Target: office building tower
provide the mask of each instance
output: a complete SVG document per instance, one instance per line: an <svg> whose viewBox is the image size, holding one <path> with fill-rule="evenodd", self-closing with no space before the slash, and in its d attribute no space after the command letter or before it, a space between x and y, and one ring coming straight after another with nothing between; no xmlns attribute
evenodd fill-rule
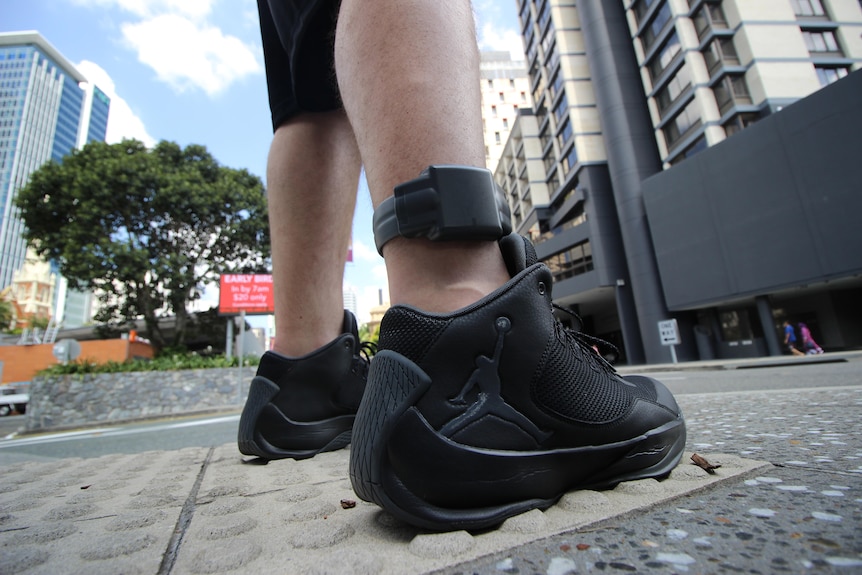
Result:
<svg viewBox="0 0 862 575"><path fill-rule="evenodd" d="M356 292L352 287L343 290L343 306L345 310L352 312L355 316L359 316L358 307L358 300Z"/></svg>
<svg viewBox="0 0 862 575"><path fill-rule="evenodd" d="M27 245L22 237L23 225L14 204L17 191L26 184L31 173L50 160L59 161L74 149L92 141L105 141L110 100L98 87L86 83L86 78L37 32L0 32L0 207L3 211L0 223L0 287L10 285L14 273L24 262ZM87 294L68 294L73 300L86 299ZM55 307L62 313L67 303L61 300ZM68 293L62 286L56 293ZM73 301L71 305L76 307L79 302Z"/></svg>
<svg viewBox="0 0 862 575"><path fill-rule="evenodd" d="M771 321L783 313L817 322L838 349L862 344L862 337L836 318L835 309L846 295L821 286L808 292L807 285L842 278L842 289L859 290L862 284L851 279L862 267L843 260L821 265L819 274L801 270L774 282L755 276L745 267L715 265L730 282L711 277L715 291L707 287L705 268L675 269L674 249L683 250L693 264L721 259L720 247L697 253L697 237L671 236L716 198L681 195L684 186L693 191L707 183L690 172L695 165L723 166L723 174L746 174L753 183L765 160L780 164L782 151L772 147L764 156L728 159L733 149L791 120L804 123L831 151L828 132L818 131L815 105L842 107L846 93L859 84L851 78L862 63L862 11L858 0L519 0L517 4L534 110L521 110L494 174L510 201L516 230L534 239L538 255L553 271L555 300L581 314L585 329L618 345L629 363L671 361L670 347L659 327L674 321L681 337L680 357L687 359L777 354ZM758 249L766 245L753 230L774 230L775 220L758 213L734 213L734 228ZM795 223L812 195L828 193L810 185L786 198ZM758 191L741 184L718 195L725 199L746 189L749 198L770 197L775 184L757 180ZM842 199L852 165L827 179ZM823 219L810 218L804 238L831 234ZM671 180L676 194L672 211L658 188ZM795 270L793 260L778 256L779 265ZM842 236L850 246L858 233ZM812 179L797 173L796 182ZM777 257L767 249L763 258Z"/></svg>
<svg viewBox="0 0 862 575"><path fill-rule="evenodd" d="M532 105L529 93L529 83L524 60L513 60L511 53L507 51L482 51L480 64L481 80L482 113L486 160L486 167L493 171L520 109L525 108L529 109Z"/></svg>

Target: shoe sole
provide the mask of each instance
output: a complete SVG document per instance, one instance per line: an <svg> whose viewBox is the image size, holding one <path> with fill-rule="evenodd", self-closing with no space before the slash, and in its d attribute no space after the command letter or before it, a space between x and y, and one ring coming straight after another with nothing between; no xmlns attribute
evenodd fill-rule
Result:
<svg viewBox="0 0 862 575"><path fill-rule="evenodd" d="M280 391L277 385L264 377L255 377L252 381L244 408L240 419L238 433L238 447L241 453L270 460L290 458L297 459L306 459L322 452L332 451L343 448L351 442L352 430L355 416L348 415L312 422L298 422L290 419L271 402ZM277 427L281 436L289 436L297 447L283 447L275 445L260 431L261 421L266 421L270 427Z"/></svg>
<svg viewBox="0 0 862 575"><path fill-rule="evenodd" d="M360 498L377 504L402 521L431 530L482 529L497 525L507 518L537 508L545 510L569 490L609 488L623 481L667 476L681 459L685 443L685 428L682 417L632 439L607 445L525 452L478 448L458 443L441 435L427 423L414 405L431 385L431 379L414 363L396 352L380 351L372 363L365 395L354 425L354 441L350 456L350 475L354 490Z"/></svg>

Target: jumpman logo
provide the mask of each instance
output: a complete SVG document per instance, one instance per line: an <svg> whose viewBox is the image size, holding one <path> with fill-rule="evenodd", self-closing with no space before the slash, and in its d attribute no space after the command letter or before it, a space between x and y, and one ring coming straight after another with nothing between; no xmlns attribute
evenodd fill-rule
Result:
<svg viewBox="0 0 862 575"><path fill-rule="evenodd" d="M499 369L505 336L511 329L511 321L505 317L499 317L495 322L495 328L498 334L495 348L492 358L481 354L475 359L476 367L458 395L449 401L454 404L466 405L466 396L477 386L479 390L477 400L463 413L445 425L440 431L443 436L450 437L465 427L487 415L491 415L512 422L539 441L544 439L549 435L543 432L521 413L504 401L501 395L501 384Z"/></svg>

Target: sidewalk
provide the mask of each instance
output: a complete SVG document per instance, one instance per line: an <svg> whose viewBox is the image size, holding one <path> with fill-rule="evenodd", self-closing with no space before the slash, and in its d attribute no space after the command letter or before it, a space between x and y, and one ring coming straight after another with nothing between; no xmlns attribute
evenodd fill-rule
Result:
<svg viewBox="0 0 862 575"><path fill-rule="evenodd" d="M147 574L248 573L345 574L412 573L579 573L604 570L671 573L776 572L860 573L862 564L862 386L830 389L722 394L718 405L714 394L679 396L690 430L687 455L668 480L623 483L611 492L574 491L546 512L533 511L509 520L496 529L478 533L428 533L400 523L376 506L357 500L347 478L347 449L303 461L283 460L260 465L240 455L235 445L33 463L0 470L0 573L138 573ZM695 451L721 467L711 476L687 459ZM795 364L812 361L818 357L795 359Z"/></svg>
<svg viewBox="0 0 862 575"><path fill-rule="evenodd" d="M843 352L831 352L819 355L793 356L789 355L734 359L721 359L693 361L674 363L622 366L617 366L617 371L624 374L635 373L651 373L667 371L678 371L712 369L717 370L752 369L767 367L809 365L850 361L862 359L862 349Z"/></svg>

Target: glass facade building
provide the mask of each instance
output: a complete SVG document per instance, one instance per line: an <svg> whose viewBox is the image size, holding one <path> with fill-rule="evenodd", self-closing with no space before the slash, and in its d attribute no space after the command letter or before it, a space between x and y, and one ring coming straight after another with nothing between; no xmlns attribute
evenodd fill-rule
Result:
<svg viewBox="0 0 862 575"><path fill-rule="evenodd" d="M26 244L22 237L23 226L13 202L18 190L26 184L31 173L48 160L59 161L74 149L91 141L105 141L110 100L98 87L87 83L86 78L37 32L0 33L0 207L2 214L0 225L0 289L9 285L15 272L25 261Z"/></svg>

